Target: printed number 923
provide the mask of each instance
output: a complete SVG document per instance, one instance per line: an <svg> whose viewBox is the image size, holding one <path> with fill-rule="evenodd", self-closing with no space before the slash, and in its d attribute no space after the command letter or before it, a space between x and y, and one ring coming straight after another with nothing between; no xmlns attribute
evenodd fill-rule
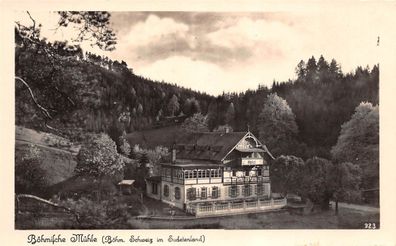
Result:
<svg viewBox="0 0 396 246"><path fill-rule="evenodd" d="M364 223L364 229L376 229L377 227L376 228L376 223Z"/></svg>

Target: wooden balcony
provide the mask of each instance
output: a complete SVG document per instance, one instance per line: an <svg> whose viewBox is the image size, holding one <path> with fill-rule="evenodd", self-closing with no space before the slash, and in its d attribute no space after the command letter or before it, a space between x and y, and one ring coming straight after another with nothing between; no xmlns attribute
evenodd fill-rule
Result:
<svg viewBox="0 0 396 246"><path fill-rule="evenodd" d="M270 182L270 178L269 177L257 176L247 176L243 177L224 177L224 184L227 185L235 185L246 184L250 184L265 183Z"/></svg>

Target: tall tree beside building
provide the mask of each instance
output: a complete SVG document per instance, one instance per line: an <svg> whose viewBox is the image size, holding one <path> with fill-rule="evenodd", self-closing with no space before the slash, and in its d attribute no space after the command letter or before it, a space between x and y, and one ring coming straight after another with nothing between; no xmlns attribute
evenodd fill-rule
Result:
<svg viewBox="0 0 396 246"><path fill-rule="evenodd" d="M370 103L361 103L356 109L350 120L341 126L341 132L338 138L337 144L331 150L332 157L338 162L350 162L359 165L363 171L363 183L362 181L363 188L378 188L379 184L379 106L374 106Z"/></svg>
<svg viewBox="0 0 396 246"><path fill-rule="evenodd" d="M340 201L355 202L360 200L361 196L360 187L362 179L362 172L361 168L357 165L349 162L343 162L335 165L333 175L335 184L336 184L333 196L336 204L335 209L335 213L338 214L338 202Z"/></svg>
<svg viewBox="0 0 396 246"><path fill-rule="evenodd" d="M355 202L360 199L360 192L359 188L361 179L361 170L358 166L351 163L343 162L345 163L335 164L329 160L322 158L314 157L307 160L302 170L302 174L298 188L303 197L311 200L315 204L320 205L322 209L328 210L330 200L336 200L336 213L338 213L338 201Z"/></svg>
<svg viewBox="0 0 396 246"><path fill-rule="evenodd" d="M304 174L303 170L305 162L301 158L294 156L286 156L282 155L274 160L271 164L271 183L273 191L281 193L285 195L289 193L300 194L301 181Z"/></svg>
<svg viewBox="0 0 396 246"><path fill-rule="evenodd" d="M303 172L304 174L301 181L301 186L299 186L300 191L303 197L310 199L313 203L321 206L321 208L327 210L329 207L329 202L333 195L335 188L334 175L334 167L331 161L323 158L314 157L307 160L305 164Z"/></svg>
<svg viewBox="0 0 396 246"><path fill-rule="evenodd" d="M266 144L273 154L277 156L282 154L286 155L290 154L294 152L296 147L296 138L298 131L297 125L295 121L295 117L291 109L285 100L280 97L275 93L273 93L269 95L268 94L267 99L259 116L258 128L259 132L259 137L262 142Z"/></svg>

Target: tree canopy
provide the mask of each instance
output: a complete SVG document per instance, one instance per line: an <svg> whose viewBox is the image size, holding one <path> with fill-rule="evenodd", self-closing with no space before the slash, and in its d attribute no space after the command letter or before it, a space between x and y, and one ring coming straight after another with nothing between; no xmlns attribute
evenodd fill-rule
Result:
<svg viewBox="0 0 396 246"><path fill-rule="evenodd" d="M183 122L181 126L184 130L192 132L205 132L209 131L208 126L207 120L207 116L205 116L200 113L197 113L192 116L188 118Z"/></svg>
<svg viewBox="0 0 396 246"><path fill-rule="evenodd" d="M336 144L331 151L333 158L339 162L350 162L359 165L362 169L364 174L363 185L366 188L378 188L379 174L379 106L374 106L370 103L361 103L356 109L350 120L344 123L341 127L341 131Z"/></svg>
<svg viewBox="0 0 396 246"><path fill-rule="evenodd" d="M258 127L259 131L259 137L262 142L266 144L273 154L277 155L290 153L292 148L297 146L290 146L291 143L295 143L295 139L299 130L295 121L295 117L291 109L285 100L280 97L275 93L274 93L267 96L267 99L259 116L259 123Z"/></svg>
<svg viewBox="0 0 396 246"><path fill-rule="evenodd" d="M279 192L285 195L289 193L299 194L301 193L300 188L303 175L303 171L305 163L301 158L294 156L287 156L281 155L271 162L271 184L273 192Z"/></svg>
<svg viewBox="0 0 396 246"><path fill-rule="evenodd" d="M119 179L123 179L119 177L123 172L124 163L119 153L118 154L115 142L107 135L102 133L103 134L94 135L90 136L88 141L81 148L77 156L77 165L74 172L78 175L86 175L96 177L114 177Z"/></svg>

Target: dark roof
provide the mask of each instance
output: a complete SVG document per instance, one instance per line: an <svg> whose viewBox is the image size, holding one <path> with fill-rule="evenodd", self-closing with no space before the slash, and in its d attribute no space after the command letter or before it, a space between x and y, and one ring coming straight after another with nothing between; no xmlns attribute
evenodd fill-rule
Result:
<svg viewBox="0 0 396 246"><path fill-rule="evenodd" d="M162 166L179 167L179 168L188 169L205 168L211 168L216 169L224 165L220 163L208 163L201 162L197 163L163 163Z"/></svg>
<svg viewBox="0 0 396 246"><path fill-rule="evenodd" d="M149 181L156 183L162 182L161 181L161 176L150 176L152 177L147 177L146 180Z"/></svg>
<svg viewBox="0 0 396 246"><path fill-rule="evenodd" d="M248 132L231 132L227 133L223 132L193 132L193 133L184 131L180 126L172 126L168 127L148 130L139 131L128 134L127 138L132 147L137 144L144 148L148 148L153 149L157 146L163 146L169 148L175 147L177 151L176 155L178 160L180 159L205 161L215 163L219 163ZM266 152L270 157L274 159L264 144L261 150L257 150L257 152Z"/></svg>
<svg viewBox="0 0 396 246"><path fill-rule="evenodd" d="M168 127L153 129L138 131L133 132L127 135L128 142L131 146L138 145L143 148L153 149L158 146L163 146L168 148L172 147L173 144L177 136L184 134L180 126L170 126Z"/></svg>
<svg viewBox="0 0 396 246"><path fill-rule="evenodd" d="M247 133L245 132L233 132L229 133L219 132L196 132L179 137L176 141L176 147L177 151L176 153L177 159L205 160L208 160L216 162L220 162L232 149Z"/></svg>

